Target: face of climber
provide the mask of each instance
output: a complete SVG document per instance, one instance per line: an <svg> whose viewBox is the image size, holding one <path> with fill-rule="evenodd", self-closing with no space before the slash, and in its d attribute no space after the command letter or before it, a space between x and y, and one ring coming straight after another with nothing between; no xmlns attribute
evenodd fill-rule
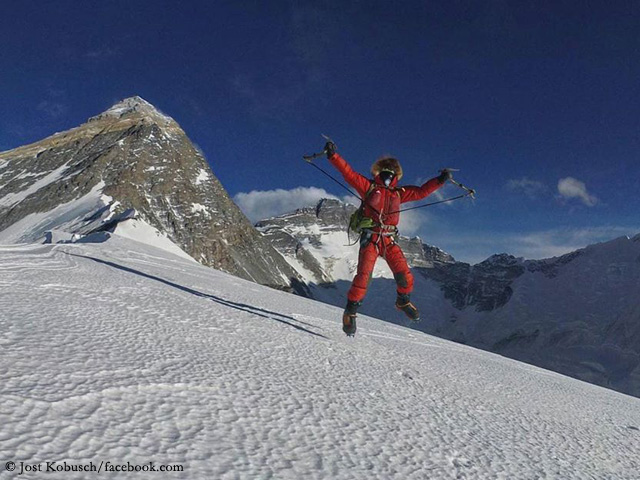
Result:
<svg viewBox="0 0 640 480"><path fill-rule="evenodd" d="M394 171L385 169L380 172L379 175L380 178L387 187L391 184L393 180L396 175Z"/></svg>

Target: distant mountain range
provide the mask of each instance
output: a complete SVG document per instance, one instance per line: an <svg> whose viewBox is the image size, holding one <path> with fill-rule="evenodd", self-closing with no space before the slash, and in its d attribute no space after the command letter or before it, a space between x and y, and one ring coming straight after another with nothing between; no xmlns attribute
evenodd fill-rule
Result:
<svg viewBox="0 0 640 480"><path fill-rule="evenodd" d="M120 102L81 126L26 146L0 153L0 243L102 241L115 234L149 244L254 282L289 291L342 307L357 265L358 246L347 235L347 221L355 207L329 198L291 213L258 222L254 227L230 198L204 158L177 123L137 96ZM640 236L593 245L560 257L543 260L526 260L498 253L475 266L456 261L451 255L414 237L398 239L417 278L413 297L422 312L421 330L640 397ZM379 260L362 312L394 323L405 323L404 317L394 309L395 282L383 259Z"/></svg>

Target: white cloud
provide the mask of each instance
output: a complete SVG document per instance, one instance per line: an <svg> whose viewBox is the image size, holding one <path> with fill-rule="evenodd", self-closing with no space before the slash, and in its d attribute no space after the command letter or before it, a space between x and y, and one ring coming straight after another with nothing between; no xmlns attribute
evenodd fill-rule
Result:
<svg viewBox="0 0 640 480"><path fill-rule="evenodd" d="M408 236L414 236L418 235L423 227L430 222L430 216L425 211L417 210L413 210L409 211L403 212L400 215L400 221L398 227L401 235Z"/></svg>
<svg viewBox="0 0 640 480"><path fill-rule="evenodd" d="M344 195L340 200L346 203L359 207L361 202L360 198L353 195ZM332 198L336 198L334 197L329 197Z"/></svg>
<svg viewBox="0 0 640 480"><path fill-rule="evenodd" d="M634 235L637 229L627 227L611 226L604 226L600 227L570 228L560 228L511 236L514 248L522 252L518 255L527 258L547 258L568 253L584 247L588 245L611 240L626 235Z"/></svg>
<svg viewBox="0 0 640 480"><path fill-rule="evenodd" d="M509 190L515 192L522 193L531 198L536 198L540 194L546 191L546 186L541 182L534 180L532 180L526 177L523 177L519 179L511 179L507 182L506 187Z"/></svg>
<svg viewBox="0 0 640 480"><path fill-rule="evenodd" d="M233 199L235 202L252 222L295 211L296 209L314 205L322 198L328 198L337 199L337 197L320 188L312 187L298 187L290 190L278 189L266 191L255 190L247 193L242 192L235 195Z"/></svg>
<svg viewBox="0 0 640 480"><path fill-rule="evenodd" d="M585 183L582 182L572 177L565 177L567 178L560 179L558 183L558 191L560 195L566 198L578 198L586 205L592 207L598 202L598 198L590 194L587 190Z"/></svg>

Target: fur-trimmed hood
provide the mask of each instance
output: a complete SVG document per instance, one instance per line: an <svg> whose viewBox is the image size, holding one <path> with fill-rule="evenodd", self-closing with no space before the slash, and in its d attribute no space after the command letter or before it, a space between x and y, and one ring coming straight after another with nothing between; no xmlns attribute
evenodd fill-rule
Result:
<svg viewBox="0 0 640 480"><path fill-rule="evenodd" d="M375 177L383 170L393 170L396 174L396 179L399 180L403 177L403 171L401 166L399 162L396 158L390 157L382 157L375 162L372 166L371 171L372 175Z"/></svg>

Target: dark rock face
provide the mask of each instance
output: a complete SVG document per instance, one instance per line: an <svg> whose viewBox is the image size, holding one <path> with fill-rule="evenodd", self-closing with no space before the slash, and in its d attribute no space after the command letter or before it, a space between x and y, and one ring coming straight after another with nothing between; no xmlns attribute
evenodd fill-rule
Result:
<svg viewBox="0 0 640 480"><path fill-rule="evenodd" d="M560 268L576 259L583 254L582 249L556 258L541 260L522 260L507 254L497 254L474 266L461 262L457 262L449 255L441 251L442 255L436 256L437 260L427 265L416 264L420 273L426 277L435 280L441 284L441 288L446 298L459 310L472 306L479 312L486 312L495 310L507 304L513 293L512 282L527 272L539 272L548 278L555 278Z"/></svg>
<svg viewBox="0 0 640 480"><path fill-rule="evenodd" d="M431 268L419 270L423 275L440 283L445 297L457 308L461 310L469 306L474 306L477 311L492 311L505 305L509 300L513 292L511 286L512 282L526 271L522 261L510 255L500 253L474 266L461 262L452 262L436 264Z"/></svg>
<svg viewBox="0 0 640 480"><path fill-rule="evenodd" d="M139 97L134 97L122 101L78 128L57 134L36 143L0 154L0 232L32 213L49 212L59 205L75 201L95 190L104 197L114 215L133 208L138 217L161 232L196 260L204 264L259 283L287 289L297 274L282 257L255 229L234 203L213 173L204 157L194 146L176 122ZM97 226L85 215L70 222L61 222L73 233L88 233ZM25 232L20 241L34 241L42 231Z"/></svg>
<svg viewBox="0 0 640 480"><path fill-rule="evenodd" d="M407 237L399 236L397 241L404 253L408 263L413 268L432 268L443 265L451 264L455 263L455 259L447 253L436 247L424 244L419 237Z"/></svg>
<svg viewBox="0 0 640 480"><path fill-rule="evenodd" d="M451 263L455 263L456 261L453 256L445 252L439 248L431 245L423 244L423 248L425 257L429 263L434 265L437 264Z"/></svg>
<svg viewBox="0 0 640 480"><path fill-rule="evenodd" d="M557 275L560 267L569 263L577 258L585 252L582 250L579 250L563 255L557 258L542 260L531 260L526 262L526 267L529 272L540 272L549 278L555 278Z"/></svg>
<svg viewBox="0 0 640 480"><path fill-rule="evenodd" d="M336 231L343 231L347 229L351 215L358 209L352 205L333 199L321 199L315 207L315 214L318 220L322 222L327 229L333 228Z"/></svg>

